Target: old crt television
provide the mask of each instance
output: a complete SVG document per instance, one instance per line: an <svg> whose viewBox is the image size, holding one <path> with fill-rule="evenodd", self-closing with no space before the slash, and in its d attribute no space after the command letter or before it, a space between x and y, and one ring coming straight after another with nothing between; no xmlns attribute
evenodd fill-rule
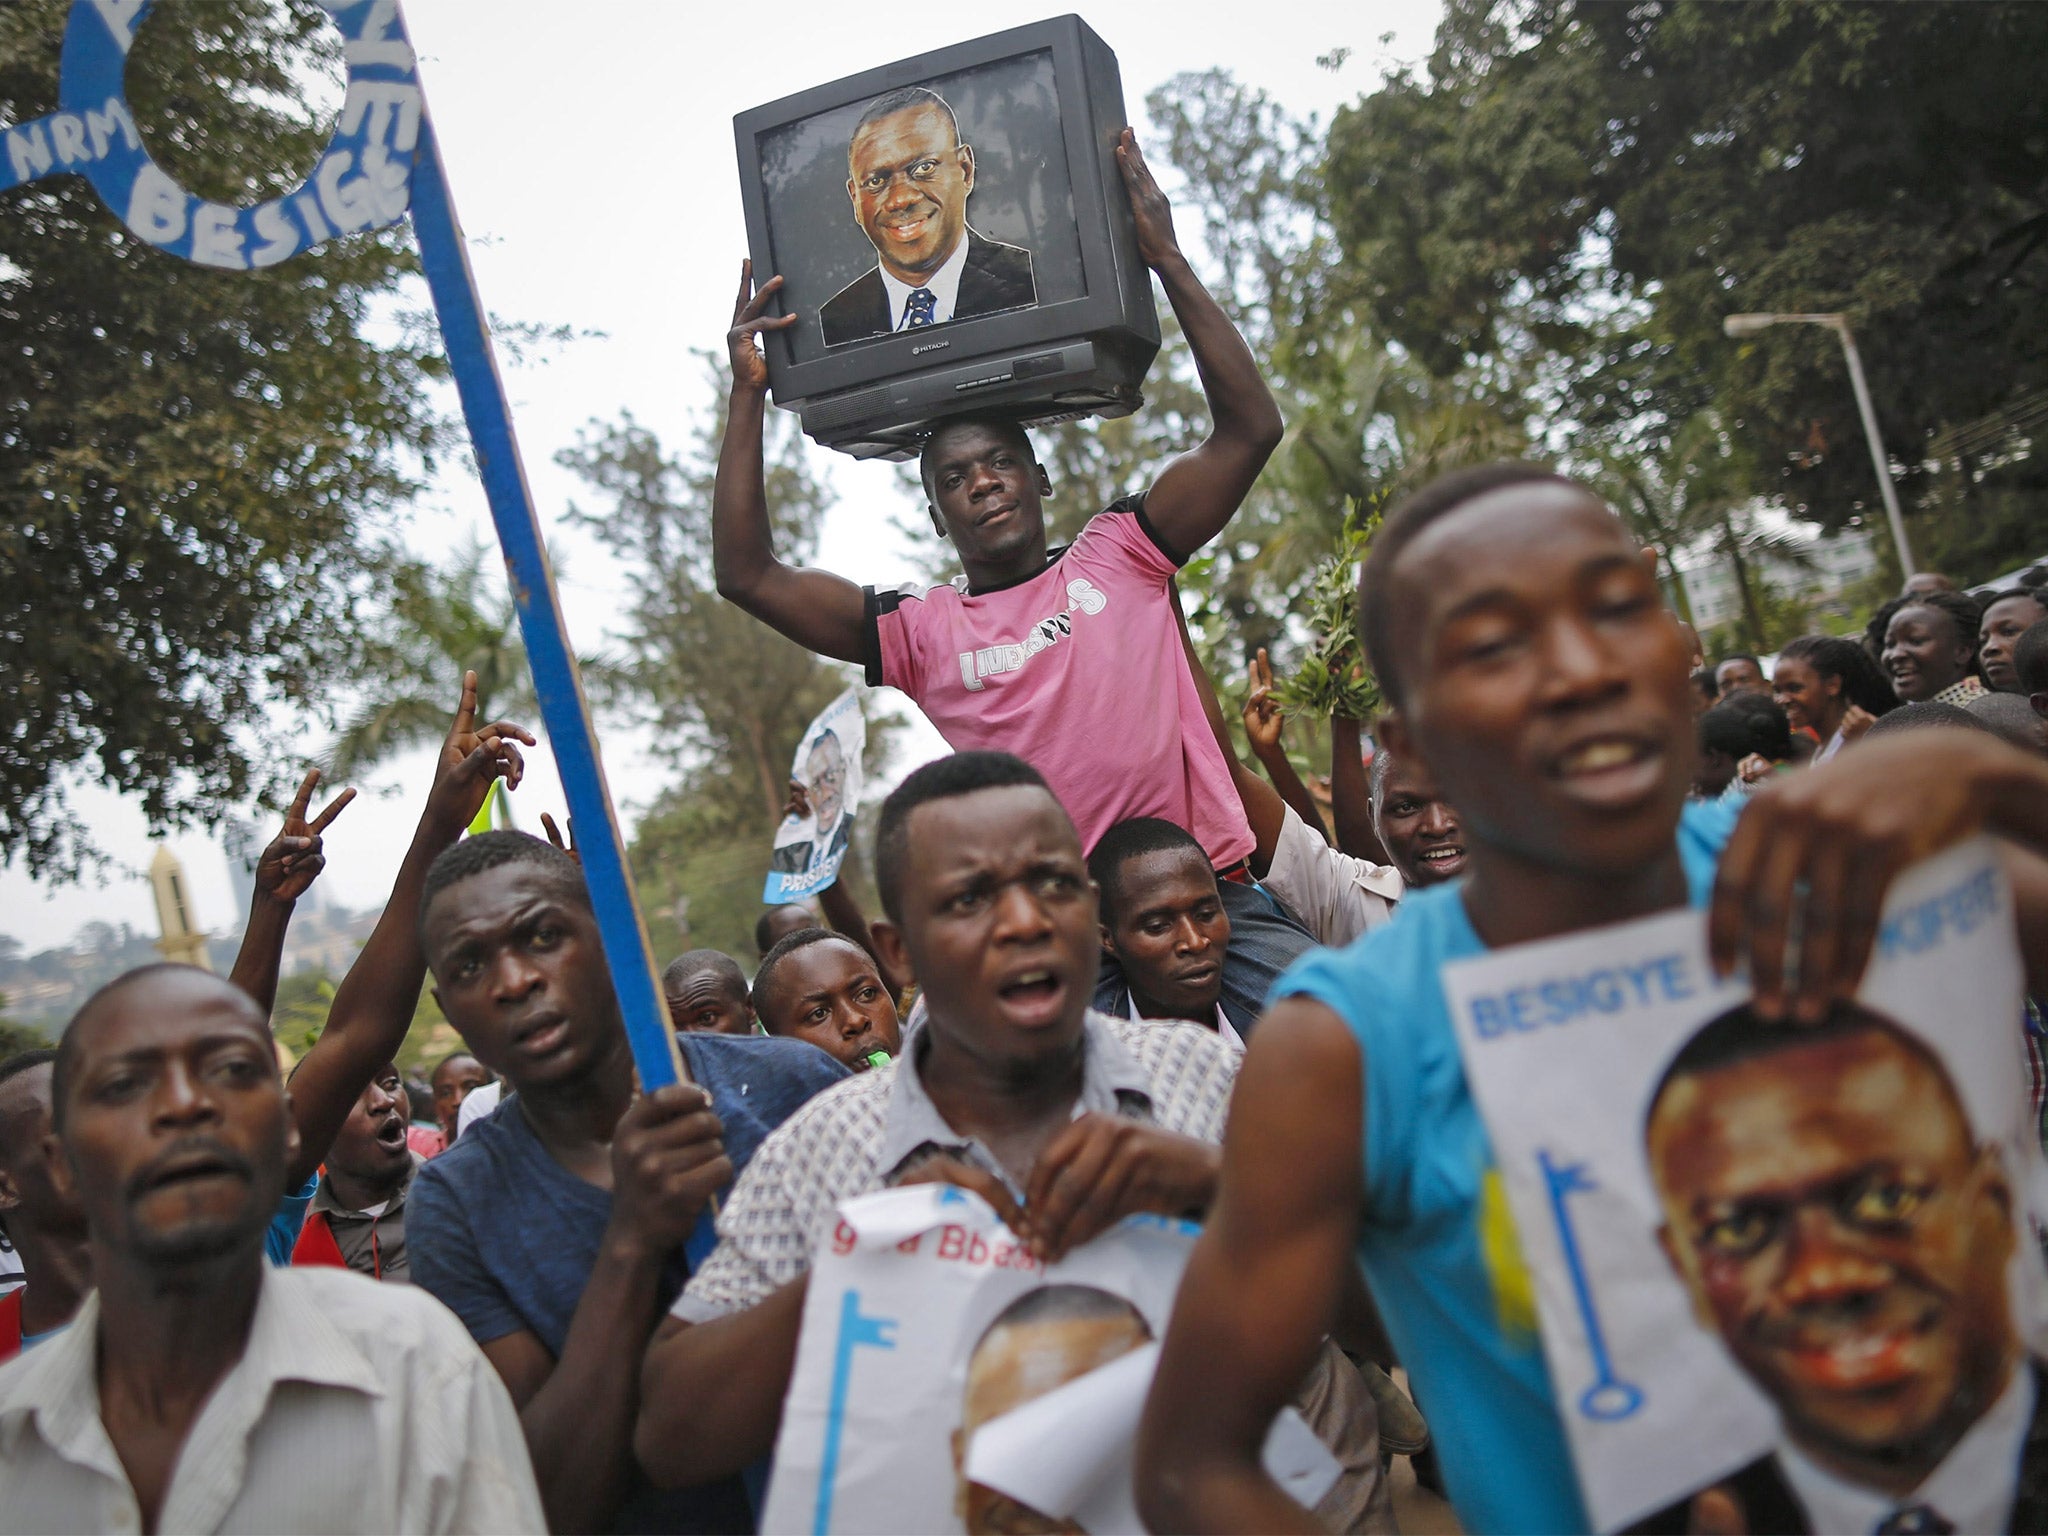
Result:
<svg viewBox="0 0 2048 1536"><path fill-rule="evenodd" d="M1140 384L1161 343L1157 312L1114 151L1126 121L1115 55L1078 16L1067 15L947 47L811 89L737 115L735 130L748 239L757 281L785 278L771 312L798 315L798 324L765 337L773 396L817 442L862 457L911 458L937 419L967 411L996 411L1027 423L1130 412L1141 403Z"/></svg>

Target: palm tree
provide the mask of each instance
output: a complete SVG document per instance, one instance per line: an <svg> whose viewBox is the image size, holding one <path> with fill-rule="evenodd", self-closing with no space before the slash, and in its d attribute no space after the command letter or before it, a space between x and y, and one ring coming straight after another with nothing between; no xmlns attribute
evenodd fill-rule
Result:
<svg viewBox="0 0 2048 1536"><path fill-rule="evenodd" d="M537 703L513 604L491 549L472 533L440 567L407 560L393 572L383 636L373 645L364 674L366 702L346 723L330 747L324 770L331 782L358 775L402 750L439 741L448 729L452 682L469 669L477 673L479 718L534 717Z"/></svg>

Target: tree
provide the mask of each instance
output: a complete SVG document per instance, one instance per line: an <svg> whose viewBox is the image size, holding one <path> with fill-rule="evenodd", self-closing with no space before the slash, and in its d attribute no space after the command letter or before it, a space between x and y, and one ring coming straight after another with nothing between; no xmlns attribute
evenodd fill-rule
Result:
<svg viewBox="0 0 2048 1536"><path fill-rule="evenodd" d="M715 402L688 458L674 457L630 413L611 423L593 423L556 460L581 478L604 503L600 512L573 506L569 514L626 563L633 588L618 638L621 654L593 676L608 705L656 728L656 749L675 777L640 820L631 852L637 883L649 912L669 911L686 896L693 943L748 952L774 829L782 816L792 755L809 721L854 679L852 673L790 642L717 595L710 563L710 501L724 419L723 376L707 356L707 382ZM793 420L779 413L770 419L766 455L767 494L779 552L793 561L810 559L830 493L810 472ZM869 710L869 769L880 765L893 719Z"/></svg>
<svg viewBox="0 0 2048 1536"><path fill-rule="evenodd" d="M389 593L353 683L365 700L329 747L327 773L334 780L352 776L406 748L440 741L448 727L450 685L470 670L477 672L479 719L535 718L537 702L514 606L496 553L473 534L439 567L411 559L398 563L391 572Z"/></svg>
<svg viewBox="0 0 2048 1536"><path fill-rule="evenodd" d="M1327 164L1333 222L1350 282L1383 330L1443 377L1502 356L1529 364L1532 396L1568 453L1665 451L1684 424L1711 407L1753 451L1756 490L1831 528L1877 510L1867 450L1835 337L1814 327L1779 327L1738 345L1720 331L1730 311L1848 312L1855 324L1884 433L1918 513L1915 552L1972 579L2040 546L2018 513L2048 482L2038 454L1933 453L1938 437L2004 420L2048 378L2048 102L2034 84L2048 55L2048 11L2026 4L1842 6L1771 0L1736 6L1677 0L1631 6L1552 0L1452 0L1425 75L1399 71L1333 122Z"/></svg>
<svg viewBox="0 0 2048 1536"><path fill-rule="evenodd" d="M5 193L0 289L0 675L0 863L23 859L38 876L69 878L100 856L68 803L67 784L83 776L136 796L156 830L218 815L262 785L242 729L272 699L317 711L350 667L359 614L384 559L390 511L410 496L444 438L425 386L443 367L431 342L370 323L415 264L404 229L354 236L262 272L221 272L176 260L129 235L81 180L61 177ZM329 126L299 106L302 59L338 56L339 37L314 5L215 0L152 10L129 56L126 77L138 124L153 154L190 189L237 202L295 185L325 144ZM65 0L22 0L0 8L0 121L19 121L54 109Z"/></svg>

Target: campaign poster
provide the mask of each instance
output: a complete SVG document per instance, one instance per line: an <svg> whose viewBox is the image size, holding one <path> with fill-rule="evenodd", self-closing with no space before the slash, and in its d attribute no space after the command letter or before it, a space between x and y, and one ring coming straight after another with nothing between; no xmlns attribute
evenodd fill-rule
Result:
<svg viewBox="0 0 2048 1536"><path fill-rule="evenodd" d="M772 130L761 136L759 170L784 297L801 322L787 335L793 356L803 363L904 332L943 328L953 323L1080 298L1086 290L1055 68L1050 50L1042 49L898 87Z"/></svg>
<svg viewBox="0 0 2048 1536"><path fill-rule="evenodd" d="M775 833L763 899L768 906L799 902L833 884L843 863L861 791L865 728L858 689L848 689L811 722L796 750L790 776L805 788L810 814L787 816Z"/></svg>
<svg viewBox="0 0 2048 1536"><path fill-rule="evenodd" d="M2043 1165L2029 1110L2013 902L1990 844L1981 839L1912 868L1894 883L1860 992L1812 1027L1758 1019L1742 980L1716 980L1708 963L1704 914L1691 909L1447 966L1443 978L1469 1081L1487 1126L1535 1293L1542 1345L1590 1517L1599 1529L1915 1532L2048 1530L2048 1381L2038 1217Z"/></svg>
<svg viewBox="0 0 2048 1536"><path fill-rule="evenodd" d="M1051 1266L1040 1265L979 1197L947 1185L915 1185L846 1201L829 1247L813 1259L798 1350L761 1527L764 1533L1080 1531L1095 1536L1142 1532L1131 1484L1133 1442L1158 1349L1197 1227L1168 1217L1132 1217ZM1293 1408L1278 1419L1263 1451L1268 1469L1302 1504L1314 1507L1339 1477L1338 1463Z"/></svg>

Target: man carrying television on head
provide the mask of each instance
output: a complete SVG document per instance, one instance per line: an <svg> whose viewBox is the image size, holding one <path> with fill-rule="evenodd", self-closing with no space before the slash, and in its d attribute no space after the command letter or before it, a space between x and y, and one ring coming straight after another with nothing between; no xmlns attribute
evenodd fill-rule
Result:
<svg viewBox="0 0 2048 1536"><path fill-rule="evenodd" d="M1127 128L1116 150L1143 260L1158 275L1193 353L1214 425L1206 441L1168 465L1150 489L1105 509L1064 550L1049 554L1041 499L1053 491L1023 429L997 416L959 416L941 423L924 445L920 472L935 530L955 545L964 574L941 587L862 588L835 574L785 564L773 551L761 459L767 368L755 336L796 322L763 314L782 282L772 276L755 293L745 268L728 341L734 378L713 503L714 560L720 593L796 642L831 658L864 664L869 684L889 684L912 696L955 750L1009 750L1037 767L1075 822L1087 849L1112 826L1134 817L1160 817L1192 832L1218 870L1233 929L1222 1002L1238 1029L1251 1028L1275 973L1313 942L1250 884L1245 861L1255 844L1183 653L1172 581L1180 566L1223 530L1281 437L1284 423L1250 350L1180 252L1168 204Z"/></svg>
<svg viewBox="0 0 2048 1536"><path fill-rule="evenodd" d="M989 240L968 226L966 205L975 185L973 148L961 142L953 109L935 91L915 86L889 92L868 104L849 141L847 190L856 220L877 254L877 266L834 294L819 310L823 339L828 346L1037 304L1031 253L1023 248Z"/></svg>

